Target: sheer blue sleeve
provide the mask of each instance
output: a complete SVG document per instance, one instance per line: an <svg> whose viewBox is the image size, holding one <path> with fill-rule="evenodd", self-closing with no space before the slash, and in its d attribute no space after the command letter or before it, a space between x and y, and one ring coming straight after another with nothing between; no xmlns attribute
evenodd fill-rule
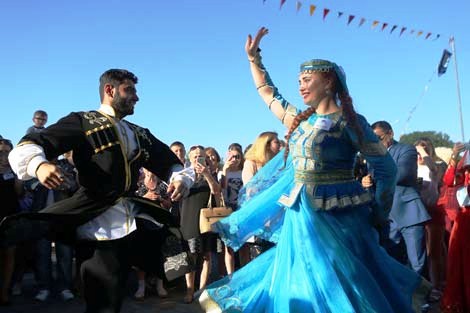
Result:
<svg viewBox="0 0 470 313"><path fill-rule="evenodd" d="M261 238L272 242L276 242L281 228L285 211L285 207L277 202L282 194L288 194L293 185L293 173L292 160L290 156L287 159L285 167L284 163L283 150L274 158L258 171L256 175L246 184L240 192L239 197L240 209L233 213L228 217L213 225L214 231L218 232L226 244L237 250L244 244L246 240L252 236L257 236Z"/></svg>

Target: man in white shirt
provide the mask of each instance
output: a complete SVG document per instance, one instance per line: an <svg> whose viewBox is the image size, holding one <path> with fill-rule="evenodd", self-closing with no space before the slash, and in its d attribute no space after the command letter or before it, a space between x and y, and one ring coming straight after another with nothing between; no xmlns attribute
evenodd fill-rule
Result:
<svg viewBox="0 0 470 313"><path fill-rule="evenodd" d="M194 172L185 169L174 153L167 146L152 135L150 131L124 120L125 116L133 114L135 105L139 99L136 91L137 77L127 70L111 69L100 76L100 91L101 105L98 111L74 112L40 132L26 135L12 152L9 159L13 169L20 179L27 180L35 177L48 189L59 189L65 180L60 168L48 161L65 152L73 150L73 157L81 187L71 198L55 203L39 212L7 218L0 225L0 237L7 244L18 240L41 236L46 236L58 241L92 240L97 242L93 256L82 264L81 271L87 308L86 312L119 312L124 295L123 291L130 266L130 258L132 243L130 234L136 230L136 218L140 217L163 224L172 225L172 218L170 213L158 207L152 202L135 196L140 167L144 167L169 183L168 191L172 201L178 201L190 188L194 180Z"/></svg>

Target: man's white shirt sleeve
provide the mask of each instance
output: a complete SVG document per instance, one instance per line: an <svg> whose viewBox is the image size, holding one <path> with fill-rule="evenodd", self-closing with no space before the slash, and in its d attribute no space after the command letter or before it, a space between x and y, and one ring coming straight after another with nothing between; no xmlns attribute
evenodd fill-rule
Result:
<svg viewBox="0 0 470 313"><path fill-rule="evenodd" d="M24 144L16 147L10 152L9 157L9 162L13 170L19 179L24 180L28 180L36 177L36 171L38 167L41 163L48 162L45 156L44 150L41 146L34 144Z"/></svg>

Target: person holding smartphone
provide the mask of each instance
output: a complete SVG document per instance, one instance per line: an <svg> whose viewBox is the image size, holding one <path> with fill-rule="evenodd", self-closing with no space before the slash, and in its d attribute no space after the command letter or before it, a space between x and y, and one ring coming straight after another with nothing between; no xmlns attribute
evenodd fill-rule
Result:
<svg viewBox="0 0 470 313"><path fill-rule="evenodd" d="M213 201L221 197L221 187L212 173L210 165L210 160L206 156L204 146L197 145L190 148L189 153L189 159L191 166L195 173L195 181L193 185L190 189L187 197L183 198L180 209L180 219L181 229L184 239L188 241L190 252L194 259L202 258L202 265L201 274L199 282L199 288L202 289L206 286L210 275L211 255L217 251L217 235L211 232L201 234L199 228L199 216L201 208L207 207L210 195L214 194ZM186 303L192 303L195 290L195 280L196 270L185 275L187 291L183 301ZM217 204L214 201L213 205Z"/></svg>

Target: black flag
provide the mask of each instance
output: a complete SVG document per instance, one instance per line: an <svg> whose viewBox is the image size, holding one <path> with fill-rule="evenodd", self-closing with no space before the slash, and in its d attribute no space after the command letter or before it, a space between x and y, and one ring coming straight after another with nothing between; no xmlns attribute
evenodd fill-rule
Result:
<svg viewBox="0 0 470 313"><path fill-rule="evenodd" d="M452 55L453 54L446 49L444 49L443 54L440 61L438 68L438 76L440 76L446 72L448 64Z"/></svg>

